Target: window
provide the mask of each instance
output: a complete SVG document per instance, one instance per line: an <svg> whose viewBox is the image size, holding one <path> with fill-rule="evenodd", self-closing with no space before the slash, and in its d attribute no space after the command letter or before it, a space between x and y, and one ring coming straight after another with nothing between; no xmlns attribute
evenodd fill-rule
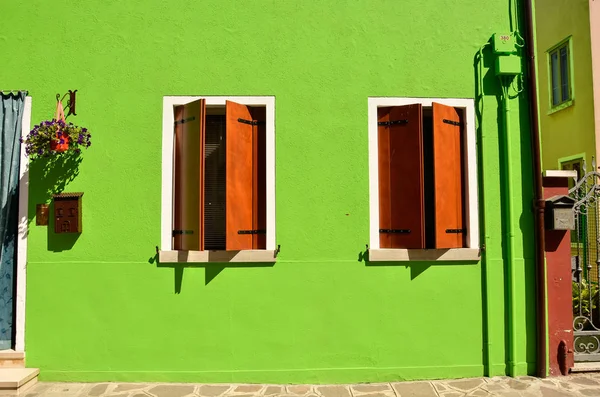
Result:
<svg viewBox="0 0 600 397"><path fill-rule="evenodd" d="M578 182L583 176L582 172L583 166L583 158L577 158L575 159L561 162L561 170L576 171L577 173L576 180L569 179L569 189L574 187L576 181Z"/></svg>
<svg viewBox="0 0 600 397"><path fill-rule="evenodd" d="M572 189L575 185L583 176L583 157L579 157L574 159L560 162L561 168L563 170L572 171L576 171L577 174L576 179L569 178L568 184L568 188ZM584 240L588 234L584 232L588 229L587 222L588 213L577 213L576 216L576 230L572 230L570 234L571 238L571 243L577 243ZM583 197L574 197L578 200Z"/></svg>
<svg viewBox="0 0 600 397"><path fill-rule="evenodd" d="M551 97L552 108L571 100L572 96L570 72L571 71L570 60L570 41L568 41L549 51L550 71Z"/></svg>
<svg viewBox="0 0 600 397"><path fill-rule="evenodd" d="M273 261L275 245L274 231L274 97L165 97L163 113L163 187L161 252L159 258L162 262L199 261Z"/></svg>
<svg viewBox="0 0 600 397"><path fill-rule="evenodd" d="M479 256L477 201L477 171L475 148L474 107L472 99L373 98L369 98L370 205L370 260L477 260Z"/></svg>

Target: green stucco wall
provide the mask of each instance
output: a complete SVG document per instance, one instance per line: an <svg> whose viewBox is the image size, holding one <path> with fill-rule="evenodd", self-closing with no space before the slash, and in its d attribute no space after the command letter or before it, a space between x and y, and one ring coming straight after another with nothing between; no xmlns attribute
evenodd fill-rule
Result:
<svg viewBox="0 0 600 397"><path fill-rule="evenodd" d="M536 7L536 22L540 129L542 141L542 166L544 170L558 169L561 159L570 159L574 157L584 157L588 163L587 168L590 172L592 156L596 156L594 117L589 6L588 0L545 0ZM571 77L574 100L572 106L554 112L551 107L550 90L550 72L547 51L569 37L572 41L571 65L572 65Z"/></svg>
<svg viewBox="0 0 600 397"><path fill-rule="evenodd" d="M507 310L502 243L502 214L497 85L486 48L482 128L478 133L481 223L484 258L480 263L395 263L371 266L362 257L369 238L367 103L368 96L441 97L475 98L477 76L473 57L494 32L509 30L509 10L505 0L373 1L369 0L312 2L259 0L231 2L210 0L180 4L158 1L48 1L1 2L0 52L4 54L0 82L8 88L27 88L33 100L33 124L52 116L56 93L78 88L76 123L90 128L93 144L78 166L78 175L66 185L65 191L83 191L84 230L79 238L58 236L46 227L35 226L35 204L47 202L55 184L69 174L32 165L30 183L26 334L27 366L41 368L41 380L154 380L213 382L341 382L498 375L506 373ZM276 219L280 257L273 267L231 266L157 267L154 250L160 239L162 99L168 95L274 95L276 99ZM515 214L516 234L516 375L534 371L535 333L531 170L526 101L523 96L511 103Z"/></svg>

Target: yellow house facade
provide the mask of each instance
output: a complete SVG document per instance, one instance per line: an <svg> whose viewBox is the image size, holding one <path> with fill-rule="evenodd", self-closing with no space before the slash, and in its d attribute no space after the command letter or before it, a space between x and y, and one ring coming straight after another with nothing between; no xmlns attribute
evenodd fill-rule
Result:
<svg viewBox="0 0 600 397"><path fill-rule="evenodd" d="M562 169L582 171L585 160L588 172L591 170L591 162L600 150L598 135L600 122L600 29L597 25L600 21L598 0L539 0L536 5L536 29L540 127L542 150L542 166L544 170Z"/></svg>

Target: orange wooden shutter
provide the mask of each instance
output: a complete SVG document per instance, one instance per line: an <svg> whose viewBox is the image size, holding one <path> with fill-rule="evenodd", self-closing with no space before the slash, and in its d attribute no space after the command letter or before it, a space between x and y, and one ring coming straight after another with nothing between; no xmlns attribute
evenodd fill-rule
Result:
<svg viewBox="0 0 600 397"><path fill-rule="evenodd" d="M174 111L175 121L175 184L174 205L173 250L203 250L203 161L204 135L205 127L205 100L201 99L187 104L175 107Z"/></svg>
<svg viewBox="0 0 600 397"><path fill-rule="evenodd" d="M425 248L423 185L423 161L422 108L420 104L382 108L378 108L378 142L379 176L380 228L380 248Z"/></svg>
<svg viewBox="0 0 600 397"><path fill-rule="evenodd" d="M232 102L227 100L226 105L226 244L226 250L265 249L266 206L265 189L266 168L265 144L264 113L259 109L251 109L247 106Z"/></svg>
<svg viewBox="0 0 600 397"><path fill-rule="evenodd" d="M455 108L439 104L433 102L433 147L434 169L435 219L435 248L463 248L466 234L464 221L463 198L462 135L462 124L461 115Z"/></svg>

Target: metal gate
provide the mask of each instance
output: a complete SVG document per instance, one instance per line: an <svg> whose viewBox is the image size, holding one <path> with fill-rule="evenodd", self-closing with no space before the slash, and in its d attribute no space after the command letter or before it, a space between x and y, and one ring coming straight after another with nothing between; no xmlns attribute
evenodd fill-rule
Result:
<svg viewBox="0 0 600 397"><path fill-rule="evenodd" d="M600 283L600 231L599 207L600 199L600 173L596 172L596 163L592 160L592 171L586 173L586 163L582 162L581 170L577 169L579 175L583 175L569 191L569 196L576 201L574 206L575 216L575 230L571 231L572 283L572 288L574 344L574 358L576 362L600 361L600 299L598 287Z"/></svg>

